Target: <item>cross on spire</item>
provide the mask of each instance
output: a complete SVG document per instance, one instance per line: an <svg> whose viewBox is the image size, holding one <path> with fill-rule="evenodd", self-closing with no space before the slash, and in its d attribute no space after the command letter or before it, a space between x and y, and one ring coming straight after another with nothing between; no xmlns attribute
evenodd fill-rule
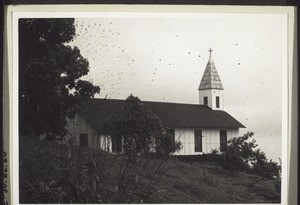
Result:
<svg viewBox="0 0 300 205"><path fill-rule="evenodd" d="M210 58L211 56L211 52L214 51L210 48L208 51L210 52Z"/></svg>

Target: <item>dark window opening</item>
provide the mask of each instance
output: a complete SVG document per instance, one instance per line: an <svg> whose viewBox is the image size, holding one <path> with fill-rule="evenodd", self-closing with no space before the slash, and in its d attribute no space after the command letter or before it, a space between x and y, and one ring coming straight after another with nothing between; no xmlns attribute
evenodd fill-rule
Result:
<svg viewBox="0 0 300 205"><path fill-rule="evenodd" d="M79 145L82 147L88 147L88 135L86 134L80 134Z"/></svg>
<svg viewBox="0 0 300 205"><path fill-rule="evenodd" d="M227 149L227 131L225 130L220 130L220 150L221 152L225 152Z"/></svg>
<svg viewBox="0 0 300 205"><path fill-rule="evenodd" d="M195 152L202 152L202 130L200 130L196 129L195 131L194 129L194 133L195 147Z"/></svg>
<svg viewBox="0 0 300 205"><path fill-rule="evenodd" d="M208 105L208 97L204 97L204 105Z"/></svg>
<svg viewBox="0 0 300 205"><path fill-rule="evenodd" d="M173 143L175 143L175 130L173 129L169 129L168 128L167 133Z"/></svg>
<svg viewBox="0 0 300 205"><path fill-rule="evenodd" d="M216 108L219 108L220 106L220 101L219 96L216 96Z"/></svg>
<svg viewBox="0 0 300 205"><path fill-rule="evenodd" d="M120 136L112 136L112 152L116 153L120 153L122 150L122 137Z"/></svg>

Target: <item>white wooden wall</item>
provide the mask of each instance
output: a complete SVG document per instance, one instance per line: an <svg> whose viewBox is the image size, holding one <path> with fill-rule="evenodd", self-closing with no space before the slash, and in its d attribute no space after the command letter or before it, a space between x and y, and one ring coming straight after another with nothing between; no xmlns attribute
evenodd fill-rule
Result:
<svg viewBox="0 0 300 205"><path fill-rule="evenodd" d="M182 149L178 152L174 154L177 155L197 155L201 154L210 153L214 149L218 149L216 150L220 151L220 129L202 129L202 152L195 152L194 131L194 129L175 129L175 139L176 141L180 141L182 144ZM227 130L227 140L228 140L239 135L239 129L229 129L231 130Z"/></svg>
<svg viewBox="0 0 300 205"><path fill-rule="evenodd" d="M211 89L207 90L200 90L199 93L199 103L200 105L204 105L204 97L208 97L208 106L214 110L224 110L224 97L223 90ZM219 100L220 106L219 108L216 108L216 96L219 96Z"/></svg>
<svg viewBox="0 0 300 205"><path fill-rule="evenodd" d="M175 140L182 142L182 149L174 155L197 155L206 153L210 153L214 149L220 150L220 129L202 129L202 152L195 152L194 129L175 129ZM99 135L92 127L87 124L85 119L77 115L74 119L67 119L67 124L66 128L69 132L67 136L71 145L79 146L79 138L80 134L88 134L88 148L99 149L104 150L110 152L112 151L112 146L111 137L108 135ZM228 140L239 135L239 129L231 129L227 131L227 140Z"/></svg>
<svg viewBox="0 0 300 205"><path fill-rule="evenodd" d="M88 124L84 118L78 115L75 115L77 116L73 119L67 119L67 124L66 128L68 131L69 132L67 136L71 145L75 146L79 146L79 138L80 134L87 134L88 136L88 147L91 148L96 149L100 148L100 138L97 133L96 130L89 125Z"/></svg>
<svg viewBox="0 0 300 205"><path fill-rule="evenodd" d="M111 152L112 148L112 146L111 139L109 135L102 135L98 134L96 130L89 125L88 124L84 118L78 115L73 119L67 119L67 124L66 128L68 131L67 139L69 139L70 144L74 146L79 146L79 138L80 134L87 134L88 136L88 147L94 149L99 149Z"/></svg>
<svg viewBox="0 0 300 205"><path fill-rule="evenodd" d="M108 152L112 152L112 146L111 137L108 135L100 135L100 149Z"/></svg>

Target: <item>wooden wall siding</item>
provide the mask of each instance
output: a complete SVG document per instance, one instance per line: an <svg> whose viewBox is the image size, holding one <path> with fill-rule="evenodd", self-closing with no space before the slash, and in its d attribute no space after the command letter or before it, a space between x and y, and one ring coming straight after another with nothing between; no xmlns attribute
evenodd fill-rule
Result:
<svg viewBox="0 0 300 205"><path fill-rule="evenodd" d="M202 129L202 152L195 152L194 131L194 129L175 129L175 140L181 142L183 147L182 148L179 152L175 153L175 155L197 155L206 153L210 153L214 149L218 149L216 150L220 151L220 130L216 129ZM237 129L229 129L231 130L227 130L227 140L228 140L239 135L239 130Z"/></svg>
<svg viewBox="0 0 300 205"><path fill-rule="evenodd" d="M77 115L74 119L67 119L67 124L66 128L68 131L67 139L69 139L70 144L74 146L79 146L79 138L80 134L88 134L88 147L94 149L99 149L100 147L100 138L97 133L96 130L87 124L85 119Z"/></svg>
<svg viewBox="0 0 300 205"><path fill-rule="evenodd" d="M200 105L204 105L204 97L207 96L208 98L208 106L214 110L223 110L224 108L224 99L223 90L209 89L211 90L200 90L199 93L199 103ZM216 96L219 96L219 103L220 107L218 108L216 108Z"/></svg>
<svg viewBox="0 0 300 205"><path fill-rule="evenodd" d="M214 149L220 150L220 129L202 129L202 152L195 152L195 146L194 129L175 129L175 141L181 141L183 148L178 152L174 155L197 155L206 153L210 153ZM95 149L100 149L105 151L112 152L112 146L111 137L108 135L100 135L90 126L86 123L85 119L77 115L74 119L67 119L68 123L66 128L69 132L66 139L69 139L71 145L79 146L79 138L80 134L88 134L88 147ZM231 129L227 131L227 140L228 140L239 135L239 129Z"/></svg>
<svg viewBox="0 0 300 205"><path fill-rule="evenodd" d="M99 136L100 140L100 149L105 151L110 152L112 151L112 147L111 138L109 135L101 135Z"/></svg>

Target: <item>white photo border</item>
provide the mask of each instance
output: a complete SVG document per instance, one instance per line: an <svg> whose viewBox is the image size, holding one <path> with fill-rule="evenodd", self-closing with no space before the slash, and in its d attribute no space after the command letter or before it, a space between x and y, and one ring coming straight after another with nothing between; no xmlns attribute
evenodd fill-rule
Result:
<svg viewBox="0 0 300 205"><path fill-rule="evenodd" d="M228 13L249 14L282 14L287 15L287 20L286 41L283 41L283 49L285 46L288 52L283 52L283 58L282 73L282 136L289 136L288 138L282 137L282 181L281 204L288 204L288 181L290 181L288 174L290 165L289 161L291 154L291 131L292 133L291 120L292 107L291 105L292 82L293 67L294 29L294 18L295 12L293 7L277 7L267 6L263 7L247 6L173 6L171 5L167 6L151 5L153 6L136 5L132 6L110 5L61 5L57 6L53 5L25 5L23 6L9 6L7 9L7 27L8 48L7 58L8 67L7 72L8 76L9 108L9 125L8 129L9 135L9 155L11 175L10 185L11 189L10 194L11 204L19 204L19 137L18 128L19 130L18 117L19 112L18 103L18 81L19 77L18 68L18 19L22 18L105 18L109 17L120 18L124 17L131 18L167 18L174 16L184 18L197 18L197 16L206 15L216 16Z"/></svg>

